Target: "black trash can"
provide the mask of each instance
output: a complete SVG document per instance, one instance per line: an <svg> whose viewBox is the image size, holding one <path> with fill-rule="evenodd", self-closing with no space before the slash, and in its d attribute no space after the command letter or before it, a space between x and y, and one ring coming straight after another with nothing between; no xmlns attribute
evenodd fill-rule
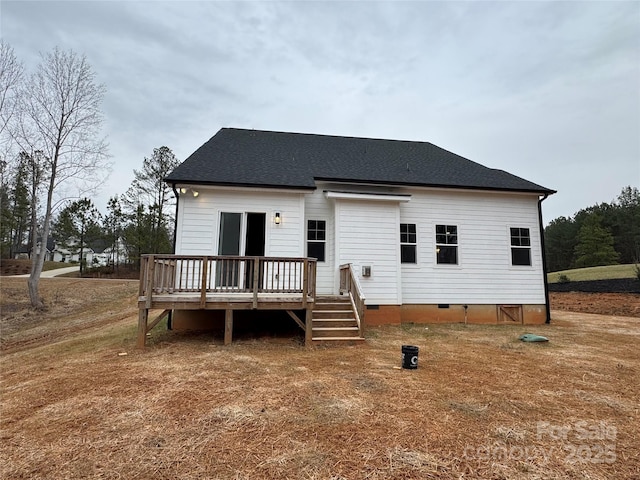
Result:
<svg viewBox="0 0 640 480"><path fill-rule="evenodd" d="M407 369L417 369L418 363L418 357L419 349L417 346L407 345L402 345L402 368Z"/></svg>

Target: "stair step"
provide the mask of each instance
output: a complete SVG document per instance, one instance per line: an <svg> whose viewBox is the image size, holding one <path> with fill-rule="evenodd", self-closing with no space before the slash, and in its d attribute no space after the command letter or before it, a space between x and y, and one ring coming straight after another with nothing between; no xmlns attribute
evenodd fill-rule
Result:
<svg viewBox="0 0 640 480"><path fill-rule="evenodd" d="M355 327L343 327L339 328L312 328L312 337L324 338L345 337L354 337L356 338L360 336L359 328Z"/></svg>
<svg viewBox="0 0 640 480"><path fill-rule="evenodd" d="M350 298L347 296L327 296L325 297L317 297L315 303L313 310L312 327L312 340L317 342L348 341L360 341L364 340L360 335L360 330L355 316Z"/></svg>
<svg viewBox="0 0 640 480"><path fill-rule="evenodd" d="M314 308L313 313L353 313L353 310L349 309L339 310L325 310L315 309Z"/></svg>
<svg viewBox="0 0 640 480"><path fill-rule="evenodd" d="M313 320L338 319L354 319L355 317L353 311L327 311L317 312L313 311Z"/></svg>
<svg viewBox="0 0 640 480"><path fill-rule="evenodd" d="M311 329L314 331L343 331L350 330L357 331L359 330L357 326L350 326L348 327L315 327Z"/></svg>
<svg viewBox="0 0 640 480"><path fill-rule="evenodd" d="M355 317L352 315L348 317L327 317L325 318L313 317L312 321L315 322L346 322L357 323Z"/></svg>
<svg viewBox="0 0 640 480"><path fill-rule="evenodd" d="M320 304L316 303L313 310L316 311L337 311L352 310L351 305L352 304Z"/></svg>
<svg viewBox="0 0 640 480"><path fill-rule="evenodd" d="M352 318L348 319L317 319L313 318L312 324L314 328L319 327L353 327L353 326L357 327L357 323L355 319Z"/></svg>

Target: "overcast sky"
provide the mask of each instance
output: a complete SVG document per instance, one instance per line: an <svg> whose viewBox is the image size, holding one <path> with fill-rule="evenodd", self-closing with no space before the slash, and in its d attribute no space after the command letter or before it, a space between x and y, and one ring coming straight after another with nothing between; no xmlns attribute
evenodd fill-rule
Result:
<svg viewBox="0 0 640 480"><path fill-rule="evenodd" d="M186 2L0 1L0 33L31 72L40 60L39 54L57 46L85 54L107 91L104 103L105 130L115 168L94 201L104 213L107 198L125 192L142 161L156 147L167 145L181 161L223 127L427 141L492 168L500 168L559 192L543 202L545 223L559 216L569 216L584 207L614 199L625 185L640 186L640 2L359 2Z"/></svg>

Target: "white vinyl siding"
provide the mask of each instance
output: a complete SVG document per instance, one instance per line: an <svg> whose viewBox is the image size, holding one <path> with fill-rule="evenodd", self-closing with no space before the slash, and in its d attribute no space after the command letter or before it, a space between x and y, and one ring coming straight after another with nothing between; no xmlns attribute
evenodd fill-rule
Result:
<svg viewBox="0 0 640 480"><path fill-rule="evenodd" d="M337 293L337 289L334 292L335 284L338 280L338 272L335 267L334 242L334 235L335 225L334 220L333 201L325 197L321 188L317 188L313 193L305 195L305 229L302 233L306 235L306 226L308 220L324 220L326 224L325 257L325 261L317 263L316 282L317 294L330 294ZM305 251L304 256L308 253Z"/></svg>
<svg viewBox="0 0 640 480"><path fill-rule="evenodd" d="M399 209L398 202L336 200L337 233L336 233L338 265L352 263L365 295L367 304L400 304L402 300L399 275L400 257ZM362 266L371 266L371 277L362 277Z"/></svg>
<svg viewBox="0 0 640 480"><path fill-rule="evenodd" d="M265 235L265 255L277 257L301 257L305 255L304 236L304 203L301 193L296 193L242 190L238 189L210 189L200 188L198 197L187 194L179 199L178 226L176 241L176 254L189 255L216 255L218 251L220 212L236 212L240 213L253 212L266 214ZM276 211L281 213L281 225L275 225L273 219Z"/></svg>
<svg viewBox="0 0 640 480"><path fill-rule="evenodd" d="M419 268L408 268L402 265L402 297L405 304L434 304L441 303L464 304L470 303L485 304L515 303L520 304L544 304L544 292L541 245L539 235L537 195L527 195L491 193L429 191L416 189L411 191L412 201L400 206L401 222L416 222L418 226L418 237L424 240L418 243ZM458 226L458 265L437 265L435 254L435 228L437 224ZM530 229L532 267L512 267L511 262L511 248L509 230L513 226Z"/></svg>
<svg viewBox="0 0 640 480"><path fill-rule="evenodd" d="M410 201L368 199L327 198L321 185L313 192L295 192L243 189L201 188L197 198L187 194L180 198L175 253L193 255L216 255L219 235L220 212L262 212L266 213L265 256L302 257L307 255L307 220L322 220L326 222L325 262L318 263L316 284L318 294L334 294L338 292L338 269L340 264L353 263L369 304L544 304L544 294L541 244L538 220L538 196L533 194L452 191L423 188L398 188L393 191L399 195L411 195ZM436 225L456 225L458 238L458 265L437 265L436 260ZM510 230L513 226L530 230L531 266L512 266ZM400 263L400 223L416 224L416 264ZM372 277L362 277L362 266L372 266ZM282 223L277 225L272 221L276 211L281 213Z"/></svg>

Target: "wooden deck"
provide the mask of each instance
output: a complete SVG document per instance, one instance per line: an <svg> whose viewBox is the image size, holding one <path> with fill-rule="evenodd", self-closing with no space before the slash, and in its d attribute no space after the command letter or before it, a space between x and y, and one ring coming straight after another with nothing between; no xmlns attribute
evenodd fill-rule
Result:
<svg viewBox="0 0 640 480"><path fill-rule="evenodd" d="M144 255L141 260L140 284L138 301L139 313L137 345L145 347L147 333L173 310L225 310L225 344L231 343L233 326L233 311L250 309L285 310L305 332L305 344L310 344L312 339L312 314L316 296L316 260L311 258L160 255ZM163 310L156 318L149 322L149 310ZM294 310L306 310L304 321L295 314Z"/></svg>

